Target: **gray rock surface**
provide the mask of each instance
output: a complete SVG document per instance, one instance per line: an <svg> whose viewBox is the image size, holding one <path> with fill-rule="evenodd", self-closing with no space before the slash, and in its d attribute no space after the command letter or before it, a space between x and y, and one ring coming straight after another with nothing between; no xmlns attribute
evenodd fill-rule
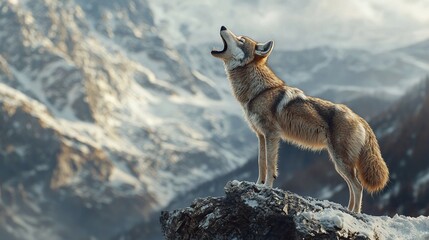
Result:
<svg viewBox="0 0 429 240"><path fill-rule="evenodd" d="M378 217L352 213L340 205L332 202L318 200L308 197L302 197L296 194L278 189L272 189L247 182L241 182L234 180L226 184L225 189L226 197L211 197L196 199L189 207L168 212L162 212L160 219L165 239L394 239L404 233L404 240L413 238L424 239L429 236L428 228L429 222L427 217L412 218L396 215L392 218L385 216Z"/></svg>

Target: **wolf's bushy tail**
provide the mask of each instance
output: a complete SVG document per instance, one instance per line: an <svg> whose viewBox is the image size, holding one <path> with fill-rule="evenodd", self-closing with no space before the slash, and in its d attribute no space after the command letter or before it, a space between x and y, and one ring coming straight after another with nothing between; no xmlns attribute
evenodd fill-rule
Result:
<svg viewBox="0 0 429 240"><path fill-rule="evenodd" d="M375 135L374 133L366 121L362 119L362 123L366 131L366 138L365 143L361 150L357 164L357 174L360 181L363 187L369 192L375 192L379 191L383 189L387 183L389 178L389 171L384 160L381 155L380 149Z"/></svg>

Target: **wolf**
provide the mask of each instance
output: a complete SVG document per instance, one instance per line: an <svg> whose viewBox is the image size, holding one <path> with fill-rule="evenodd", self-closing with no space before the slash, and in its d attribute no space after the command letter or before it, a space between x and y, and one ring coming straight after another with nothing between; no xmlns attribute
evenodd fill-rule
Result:
<svg viewBox="0 0 429 240"><path fill-rule="evenodd" d="M348 209L357 213L361 212L362 194L364 188L369 192L381 191L387 184L389 177L389 172L385 162L382 157L376 137L370 126L366 121L344 105L305 95L302 90L289 86L274 73L267 64L267 60L274 47L274 42L270 41L263 43L257 42L247 36L237 36L223 25L220 30L220 35L224 45L222 50L215 50L211 51L212 56L223 60L226 73L234 95L242 107L247 122L258 138L259 146L258 163L259 175L256 183L272 187L274 180L278 175L277 168L279 140L283 140L305 149L320 151L327 150L337 172L347 183L349 191L349 198Z"/></svg>

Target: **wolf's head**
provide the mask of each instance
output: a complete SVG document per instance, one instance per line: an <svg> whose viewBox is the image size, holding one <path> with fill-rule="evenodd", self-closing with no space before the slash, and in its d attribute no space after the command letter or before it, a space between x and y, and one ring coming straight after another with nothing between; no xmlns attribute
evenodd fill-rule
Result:
<svg viewBox="0 0 429 240"><path fill-rule="evenodd" d="M223 25L220 30L220 35L222 39L224 46L223 50L220 51L214 50L210 53L215 57L222 59L225 63L227 69L230 70L234 69L238 67L244 66L252 62L265 63L266 59L270 54L272 50L274 45L273 41L269 41L265 43L259 43L255 41L248 37L241 36L237 36L225 27Z"/></svg>

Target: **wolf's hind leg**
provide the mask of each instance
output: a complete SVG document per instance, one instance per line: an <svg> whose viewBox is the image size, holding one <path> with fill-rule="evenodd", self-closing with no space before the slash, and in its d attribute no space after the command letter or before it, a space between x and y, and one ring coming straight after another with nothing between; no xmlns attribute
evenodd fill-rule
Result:
<svg viewBox="0 0 429 240"><path fill-rule="evenodd" d="M280 137L279 137L275 135L265 135L266 154L267 164L267 172L266 181L265 185L271 187L273 186L274 179L278 177L277 168L278 152Z"/></svg>
<svg viewBox="0 0 429 240"><path fill-rule="evenodd" d="M356 174L355 168L347 165L343 163L336 163L336 168L340 175L342 175L344 179L348 182L349 188L349 190L354 194L350 194L349 206L348 207L350 211L353 211L359 214L361 210L362 194L363 189L362 186L358 180Z"/></svg>
<svg viewBox="0 0 429 240"><path fill-rule="evenodd" d="M352 186L354 189L355 196L354 205L353 211L359 213L361 212L362 200L363 187L357 177L356 172L355 170L354 172L354 176L352 184Z"/></svg>
<svg viewBox="0 0 429 240"><path fill-rule="evenodd" d="M348 209L351 211L353 211L355 204L355 195L354 188L352 186L351 182L349 180L342 172L337 166L335 163L335 168L338 174L346 181L349 191L349 198Z"/></svg>
<svg viewBox="0 0 429 240"><path fill-rule="evenodd" d="M344 178L347 183L349 188L350 194L349 207L348 205L349 210L360 214L361 209L362 197L363 188L361 184L357 178L356 171L353 160L347 159L347 156L343 156L342 158L340 154L331 154L335 165L335 168L340 175Z"/></svg>
<svg viewBox="0 0 429 240"><path fill-rule="evenodd" d="M360 213L361 211L362 198L363 188L358 179L357 180L356 169L353 167L351 167L343 163L339 164L338 165L338 171L340 175L344 175L343 178L347 179L346 182L347 180L349 186L349 190L353 192L353 197L351 194L348 209L353 212ZM337 170L337 166L336 164L336 168Z"/></svg>
<svg viewBox="0 0 429 240"><path fill-rule="evenodd" d="M332 161L333 161L335 169L340 176L344 179L348 186L349 192L349 198L348 209L351 211L355 211L358 196L357 195L357 191L359 190L355 184L354 179L356 179L356 176L354 167L350 166L343 161L336 153L335 155L335 150L333 146L329 144L328 151L330 156ZM362 195L363 194L360 194L360 200Z"/></svg>
<svg viewBox="0 0 429 240"><path fill-rule="evenodd" d="M262 134L258 134L259 149L258 160L258 165L259 173L258 178L256 183L259 184L264 184L266 180L267 167L265 142L265 138Z"/></svg>

